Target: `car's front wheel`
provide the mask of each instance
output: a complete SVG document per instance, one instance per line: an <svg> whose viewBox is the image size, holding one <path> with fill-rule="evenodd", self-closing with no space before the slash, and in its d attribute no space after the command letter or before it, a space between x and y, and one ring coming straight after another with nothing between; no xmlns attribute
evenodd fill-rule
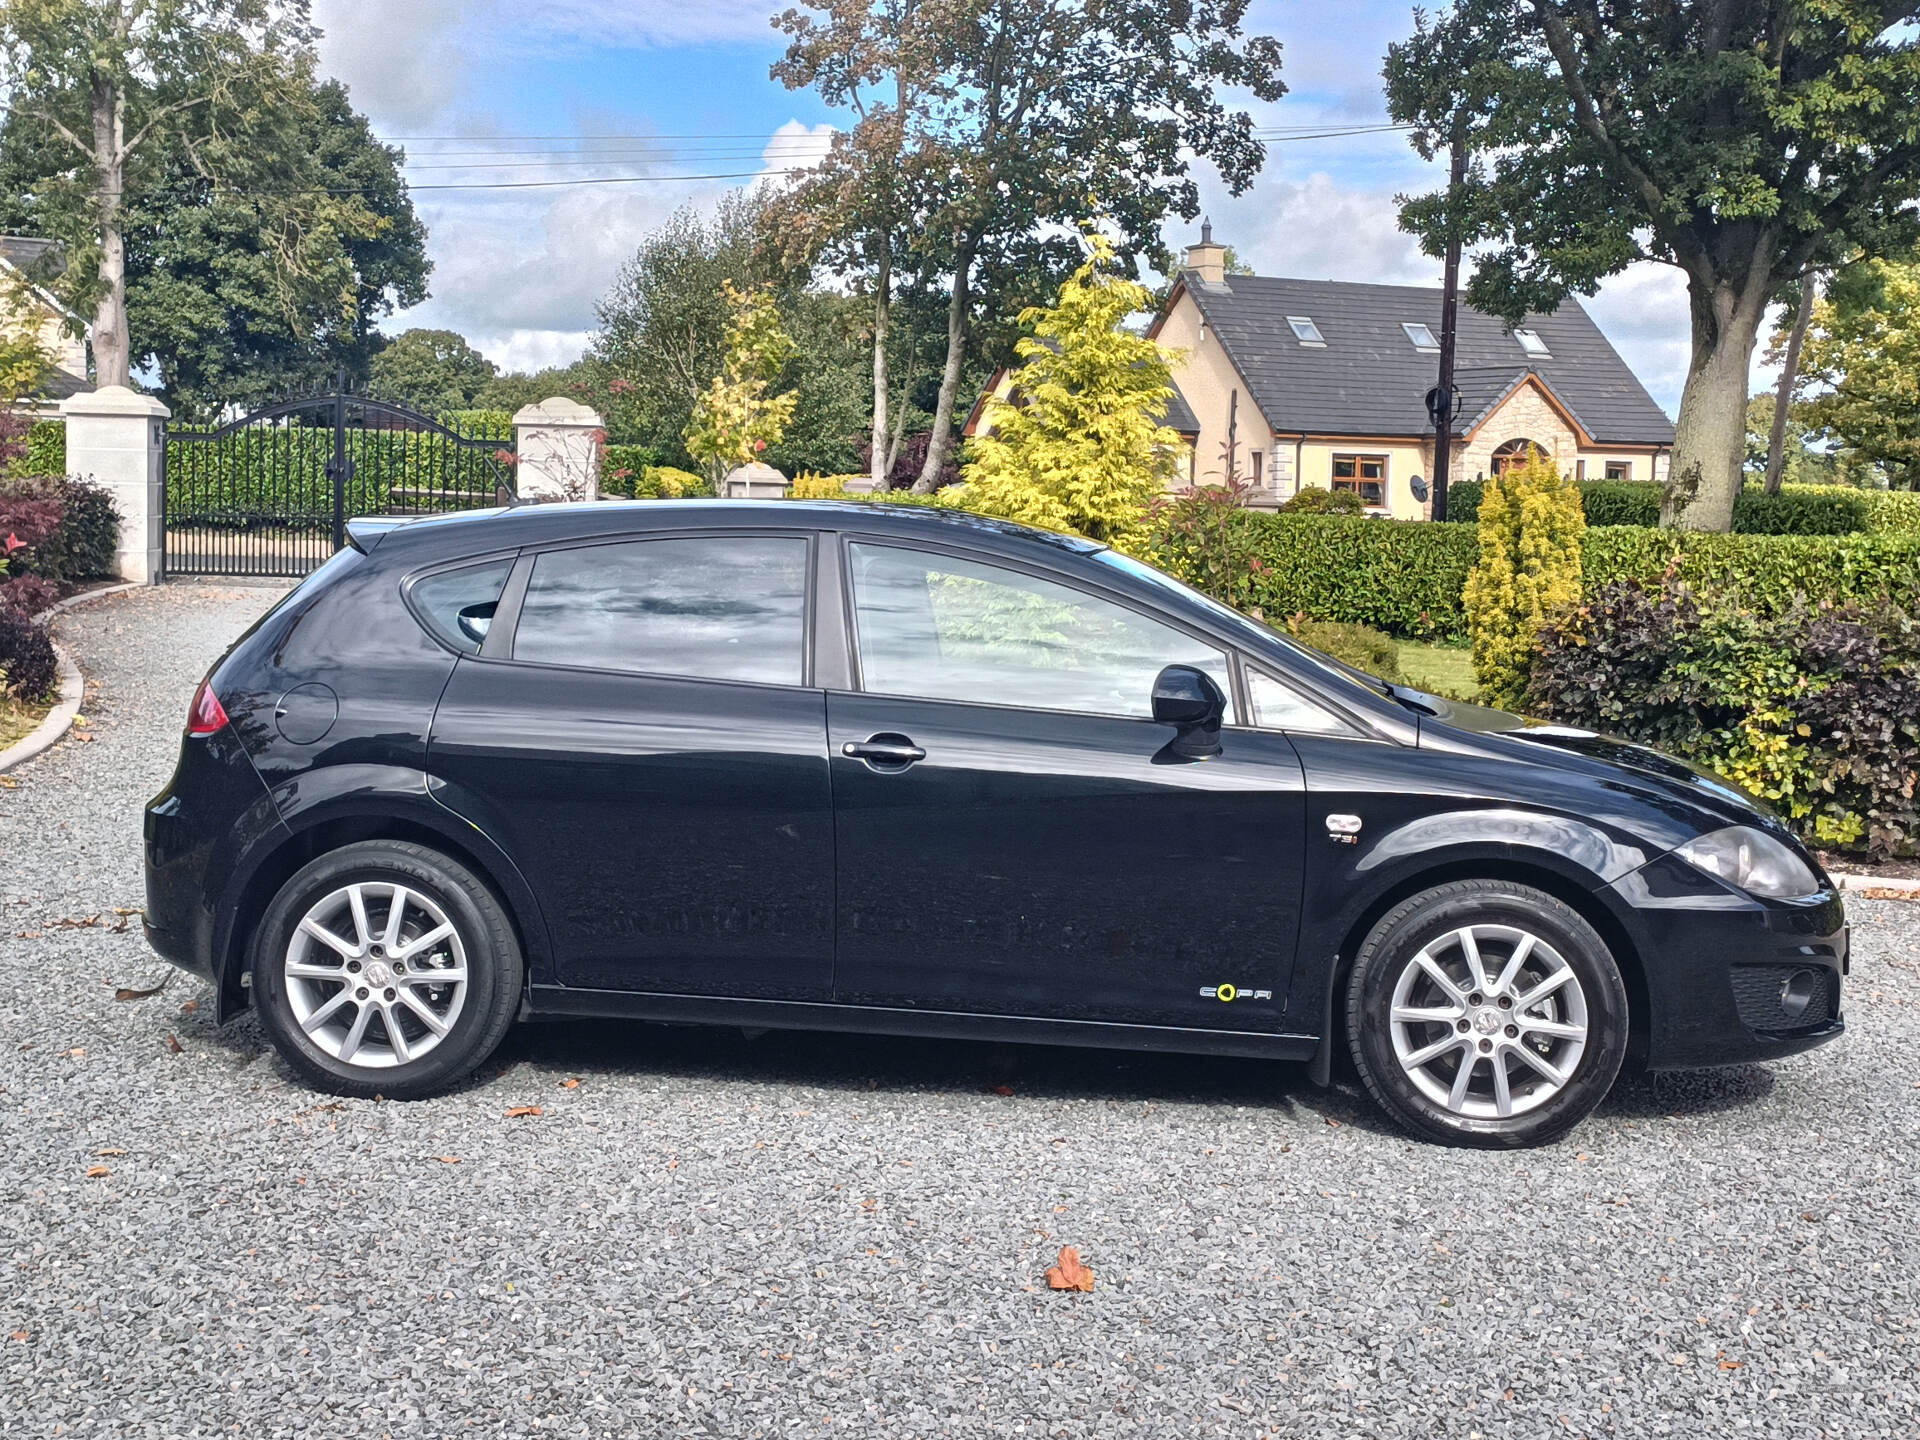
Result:
<svg viewBox="0 0 1920 1440"><path fill-rule="evenodd" d="M254 1003L273 1042L292 1067L312 1085L340 1094L408 1099L435 1093L463 1080L495 1049L514 1019L521 993L523 961L510 921L494 895L471 872L445 855L412 843L380 840L346 846L309 862L284 885L263 916L254 941L252 980Z"/></svg>
<svg viewBox="0 0 1920 1440"><path fill-rule="evenodd" d="M1359 1072L1372 1095L1400 1122L1418 1135L1460 1145L1504 1148L1541 1144L1558 1138L1592 1111L1607 1094L1625 1057L1628 1023L1627 994L1618 968L1601 937L1579 913L1549 894L1507 881L1473 880L1448 883L1402 901L1379 920L1357 953L1346 994L1349 1038Z"/></svg>

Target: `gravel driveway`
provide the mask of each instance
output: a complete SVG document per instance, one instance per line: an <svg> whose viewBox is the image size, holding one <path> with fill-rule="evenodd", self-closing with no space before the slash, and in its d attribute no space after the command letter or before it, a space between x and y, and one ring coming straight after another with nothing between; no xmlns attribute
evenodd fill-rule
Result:
<svg viewBox="0 0 1920 1440"><path fill-rule="evenodd" d="M1601 1113L1555 1149L1510 1155L1452 1152L1400 1139L1352 1091L1317 1092L1296 1067L1241 1061L610 1024L526 1026L464 1093L411 1105L333 1101L297 1088L250 1021L217 1033L204 987L177 974L157 996L120 1001L169 977L115 910L140 905L139 807L169 773L189 692L206 665L274 596L262 588L175 585L101 600L59 622L91 681L92 743L63 742L0 792L0 1435L607 1436L1627 1436L1920 1435L1920 907L1858 900L1847 1040L1778 1066L1624 1082ZM1041 1275L1059 1245L1075 1244L1099 1279L1093 1294L1049 1294Z"/></svg>

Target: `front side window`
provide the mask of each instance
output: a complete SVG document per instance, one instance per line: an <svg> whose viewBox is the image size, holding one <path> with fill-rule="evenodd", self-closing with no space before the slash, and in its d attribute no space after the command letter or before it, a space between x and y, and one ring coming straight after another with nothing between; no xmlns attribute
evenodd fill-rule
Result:
<svg viewBox="0 0 1920 1440"><path fill-rule="evenodd" d="M1605 476L1606 480L1627 481L1633 479L1632 472L1632 461L1607 461L1605 465Z"/></svg>
<svg viewBox="0 0 1920 1440"><path fill-rule="evenodd" d="M989 564L889 546L856 544L851 547L856 631L864 690L879 694L1141 718L1150 717L1153 680L1166 665L1185 664L1205 670L1228 697L1228 722L1232 721L1231 685L1225 652L1145 615L1064 585Z"/></svg>
<svg viewBox="0 0 1920 1440"><path fill-rule="evenodd" d="M1376 506L1385 505L1385 478L1386 460L1384 456L1335 455L1332 461L1332 489L1357 492L1366 504Z"/></svg>
<svg viewBox="0 0 1920 1440"><path fill-rule="evenodd" d="M537 556L515 630L513 655L518 660L685 677L789 685L804 684L808 541L801 537L743 536L648 539L548 552Z"/></svg>

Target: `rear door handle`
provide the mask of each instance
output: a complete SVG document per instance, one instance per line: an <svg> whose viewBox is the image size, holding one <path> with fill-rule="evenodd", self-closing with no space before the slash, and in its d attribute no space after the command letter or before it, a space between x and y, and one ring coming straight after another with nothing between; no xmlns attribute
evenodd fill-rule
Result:
<svg viewBox="0 0 1920 1440"><path fill-rule="evenodd" d="M910 738L897 733L883 732L872 736L866 741L848 741L842 747L842 755L864 761L871 769L883 771L900 771L925 758L926 751L912 742Z"/></svg>

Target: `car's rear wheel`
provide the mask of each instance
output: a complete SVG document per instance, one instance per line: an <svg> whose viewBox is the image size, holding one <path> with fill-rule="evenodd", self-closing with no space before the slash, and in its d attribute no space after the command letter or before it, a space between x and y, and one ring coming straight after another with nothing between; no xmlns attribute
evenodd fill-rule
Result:
<svg viewBox="0 0 1920 1440"><path fill-rule="evenodd" d="M311 1084L336 1093L402 1099L426 1096L460 1082L488 1057L511 1025L520 996L524 964L510 921L492 892L466 868L434 850L402 841L370 841L344 847L313 860L286 883L270 905L256 933L252 965L254 1003L271 1038L292 1067Z"/></svg>
<svg viewBox="0 0 1920 1440"><path fill-rule="evenodd" d="M1627 998L1620 972L1602 939L1578 912L1545 892L1502 880L1452 881L1410 898L1381 917L1357 953L1346 994L1350 1044L1363 1082L1387 1111L1415 1134L1459 1145L1503 1148L1540 1144L1559 1138L1601 1103L1619 1071L1627 1046Z"/></svg>

